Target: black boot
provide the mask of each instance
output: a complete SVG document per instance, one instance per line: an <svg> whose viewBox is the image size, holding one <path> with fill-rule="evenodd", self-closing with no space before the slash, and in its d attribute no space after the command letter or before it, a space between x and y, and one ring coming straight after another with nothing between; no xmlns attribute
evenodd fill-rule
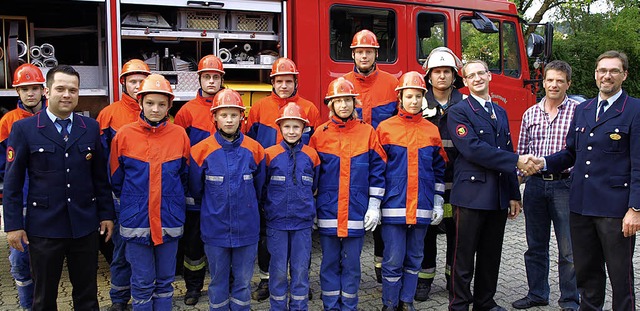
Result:
<svg viewBox="0 0 640 311"><path fill-rule="evenodd" d="M252 294L252 299L259 301L265 300L265 299L269 298L270 294L269 287L269 280L267 279L261 279L259 284L255 291Z"/></svg>
<svg viewBox="0 0 640 311"><path fill-rule="evenodd" d="M414 299L417 301L425 301L429 299L429 295L431 288L431 287L433 280L432 278L428 279L423 278L419 278L418 281L416 292Z"/></svg>
<svg viewBox="0 0 640 311"><path fill-rule="evenodd" d="M201 292L199 291L195 291L191 292L187 292L185 296L184 301L185 305L193 306L197 304L201 295Z"/></svg>
<svg viewBox="0 0 640 311"><path fill-rule="evenodd" d="M400 311L416 311L416 310L412 302L406 302L400 301L397 310Z"/></svg>
<svg viewBox="0 0 640 311"><path fill-rule="evenodd" d="M382 268L377 266L375 266L375 271L376 279L377 283L382 284Z"/></svg>
<svg viewBox="0 0 640 311"><path fill-rule="evenodd" d="M383 305L382 311L395 311L398 310L394 307L390 307L385 305L384 307Z"/></svg>

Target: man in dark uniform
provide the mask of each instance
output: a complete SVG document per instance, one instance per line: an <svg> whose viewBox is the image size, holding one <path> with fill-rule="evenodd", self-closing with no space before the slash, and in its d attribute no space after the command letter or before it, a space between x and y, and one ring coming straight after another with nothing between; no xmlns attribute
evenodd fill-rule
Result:
<svg viewBox="0 0 640 311"><path fill-rule="evenodd" d="M4 186L4 201L5 229L10 247L23 250L22 243L29 244L31 266L34 282L34 299L32 310L57 310L56 300L63 264L66 257L71 282L73 286L73 301L75 310L98 310L97 291L97 276L98 230L108 241L113 229L114 211L98 123L92 119L72 113L77 104L79 93L79 73L69 66L62 65L52 68L47 74L45 94L48 100L48 108L36 115L14 123L7 145L7 162ZM23 187L28 174L27 211L23 223Z"/></svg>
<svg viewBox="0 0 640 311"><path fill-rule="evenodd" d="M502 311L506 309L497 305L493 298L496 291L506 218L516 218L521 209L519 188L516 173L516 167L525 173L536 169L529 156L519 156L513 152L506 110L491 101L489 86L491 74L485 62L478 60L469 60L462 69L465 85L469 88L470 96L450 108L447 126L452 140L459 153L455 161L454 178L450 197L456 226L456 246L453 261L449 310L467 310L472 302L474 310ZM473 295L470 289L474 271L474 257L475 259L475 284Z"/></svg>
<svg viewBox="0 0 640 311"><path fill-rule="evenodd" d="M457 90L464 86L462 78L457 75L462 63L456 55L449 49L445 47L440 47L432 50L423 66L426 71L425 80L429 82L427 86L428 91L423 99L423 117L438 126L443 145L449 160L446 167L444 179L445 183L444 204L444 218L439 225L430 225L424 241L424 255L415 296L415 300L424 301L428 299L432 284L436 274L437 236L443 227L447 238L445 275L446 283L446 289L450 291L450 279L455 237L455 227L452 216L452 206L450 202L450 195L453 179L453 164L458 153L452 142L447 128L448 110L451 106L468 97Z"/></svg>
<svg viewBox="0 0 640 311"><path fill-rule="evenodd" d="M628 57L619 51L609 51L600 55L596 61L595 80L599 90L598 97L585 101L577 107L566 141L566 148L554 154L539 160L539 165L545 167L549 173L558 173L567 168L573 166L570 194L570 226L577 286L580 293L580 310L602 310L605 297L606 278L605 265L610 279L613 292L613 310L635 310L633 259L636 232L640 229L640 100L629 96L621 87L628 75Z"/></svg>

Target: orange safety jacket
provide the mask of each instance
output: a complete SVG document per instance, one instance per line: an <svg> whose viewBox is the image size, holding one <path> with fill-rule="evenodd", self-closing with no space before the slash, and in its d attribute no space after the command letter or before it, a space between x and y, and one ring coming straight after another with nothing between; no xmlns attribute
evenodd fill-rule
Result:
<svg viewBox="0 0 640 311"><path fill-rule="evenodd" d="M389 118L397 113L397 93L395 90L398 84L398 80L392 75L377 68L367 76L358 73L354 66L354 71L347 73L344 78L352 82L355 88L355 92L360 95L356 98L360 101L362 107L355 107L359 117L367 123L372 125L374 129L384 120Z"/></svg>

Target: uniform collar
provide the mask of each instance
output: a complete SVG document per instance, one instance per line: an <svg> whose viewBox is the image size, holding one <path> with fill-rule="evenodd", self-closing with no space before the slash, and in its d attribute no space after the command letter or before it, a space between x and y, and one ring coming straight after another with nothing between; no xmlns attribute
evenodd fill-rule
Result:
<svg viewBox="0 0 640 311"><path fill-rule="evenodd" d="M284 140L284 137L283 139L280 143L280 144L284 149L288 151L291 150L295 152L296 152L302 149L303 144L300 138L297 144L292 147Z"/></svg>
<svg viewBox="0 0 640 311"><path fill-rule="evenodd" d="M138 123L142 129L155 133L164 130L167 126L168 118L164 121L159 123L157 126L152 126L143 116L141 112L140 115L138 119Z"/></svg>
<svg viewBox="0 0 640 311"><path fill-rule="evenodd" d="M620 89L616 94L607 99L609 106L609 107L618 100L618 98L623 94L622 89ZM598 102L596 103L600 103L603 99L598 94Z"/></svg>
<svg viewBox="0 0 640 311"><path fill-rule="evenodd" d="M421 112L417 114L411 114L406 111L403 107L400 107L398 111L398 115L402 120L410 122L420 122L422 119L422 114Z"/></svg>
<svg viewBox="0 0 640 311"><path fill-rule="evenodd" d="M241 131L237 138L231 142L225 139L219 132L220 131L216 131L213 135L216 140L220 146L224 149L228 149L232 148L239 147L242 142L244 138L244 133L243 135Z"/></svg>
<svg viewBox="0 0 640 311"><path fill-rule="evenodd" d="M375 81L379 75L379 70L376 64L376 67L366 76L360 73L357 69L358 68L354 66L354 70L355 78L362 83L368 84L371 83L375 82Z"/></svg>
<svg viewBox="0 0 640 311"><path fill-rule="evenodd" d="M282 98L272 91L271 96L272 100L278 103L278 107L281 108L287 104L289 102L298 102L299 97L296 91L291 97L286 98Z"/></svg>
<svg viewBox="0 0 640 311"><path fill-rule="evenodd" d="M332 124L335 126L339 128L348 128L348 129L353 127L360 122L360 120L352 118L348 119L347 121L343 121L339 118L336 116L331 116L330 119L331 122L328 124Z"/></svg>
<svg viewBox="0 0 640 311"><path fill-rule="evenodd" d="M123 92L121 97L121 101L128 110L135 112L140 112L141 109L139 104L137 100L126 93Z"/></svg>
<svg viewBox="0 0 640 311"><path fill-rule="evenodd" d="M49 108L48 106L45 110L47 115L52 122L53 123L55 123L56 119L60 119L56 116L47 108ZM67 119L71 120L71 124L73 124L74 117L74 113L72 112Z"/></svg>
<svg viewBox="0 0 640 311"><path fill-rule="evenodd" d="M200 104L204 105L211 108L213 100L214 96L206 97L202 96L203 89L199 89L196 96L196 101Z"/></svg>
<svg viewBox="0 0 640 311"><path fill-rule="evenodd" d="M22 110L30 114L31 115L35 114L31 112L31 110L26 107L23 102L19 99L17 104L17 108ZM46 109L47 105L47 101L45 96L42 96L41 101L41 108L39 111Z"/></svg>

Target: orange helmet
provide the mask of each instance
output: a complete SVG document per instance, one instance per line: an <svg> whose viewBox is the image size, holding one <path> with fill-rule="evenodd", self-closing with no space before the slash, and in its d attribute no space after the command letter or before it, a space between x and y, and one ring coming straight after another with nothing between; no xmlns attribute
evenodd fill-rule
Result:
<svg viewBox="0 0 640 311"><path fill-rule="evenodd" d="M170 82L163 76L159 74L151 74L145 78L140 85L139 91L136 94L138 100L140 101L145 94L152 93L158 93L168 95L170 104L174 98L174 96Z"/></svg>
<svg viewBox="0 0 640 311"><path fill-rule="evenodd" d="M299 73L297 69L296 64L291 60L284 57L279 58L273 63L271 72L269 77L273 77L279 75L298 75Z"/></svg>
<svg viewBox="0 0 640 311"><path fill-rule="evenodd" d="M376 35L372 32L368 30L364 29L356 33L353 38L350 47L351 49L358 48L373 48L378 49L380 46L377 39Z"/></svg>
<svg viewBox="0 0 640 311"><path fill-rule="evenodd" d="M246 109L242 101L241 95L237 91L229 89L221 89L214 97L212 101L212 105L210 109L211 112L215 113L216 110L223 108L239 108L242 112Z"/></svg>
<svg viewBox="0 0 640 311"><path fill-rule="evenodd" d="M200 60L198 64L198 68L197 72L198 74L204 71L213 71L217 72L221 74L225 74L225 70L224 72L222 61L219 58L214 55L206 55Z"/></svg>
<svg viewBox="0 0 640 311"><path fill-rule="evenodd" d="M350 96L355 97L359 95L355 91L354 85L343 77L340 77L332 81L329 85L327 92L325 96L325 101L336 97L346 96Z"/></svg>
<svg viewBox="0 0 640 311"><path fill-rule="evenodd" d="M16 87L30 85L42 85L45 83L45 79L41 71L38 67L30 63L26 63L21 65L15 70L13 80L12 87Z"/></svg>
<svg viewBox="0 0 640 311"><path fill-rule="evenodd" d="M305 126L309 123L308 119L306 118L306 114L298 104L294 102L288 102L284 107L280 109L280 113L281 117L277 118L275 122L279 125L281 121L292 119L302 121Z"/></svg>
<svg viewBox="0 0 640 311"><path fill-rule="evenodd" d="M411 88L412 89L419 89L426 93L426 84L422 75L416 71L409 71L400 77L398 85L395 89L395 91L399 91L405 89Z"/></svg>
<svg viewBox="0 0 640 311"><path fill-rule="evenodd" d="M143 61L139 59L131 59L123 65L119 78L120 79L120 83L124 83L124 79L126 75L133 74L143 74L147 76L151 74L149 66Z"/></svg>

